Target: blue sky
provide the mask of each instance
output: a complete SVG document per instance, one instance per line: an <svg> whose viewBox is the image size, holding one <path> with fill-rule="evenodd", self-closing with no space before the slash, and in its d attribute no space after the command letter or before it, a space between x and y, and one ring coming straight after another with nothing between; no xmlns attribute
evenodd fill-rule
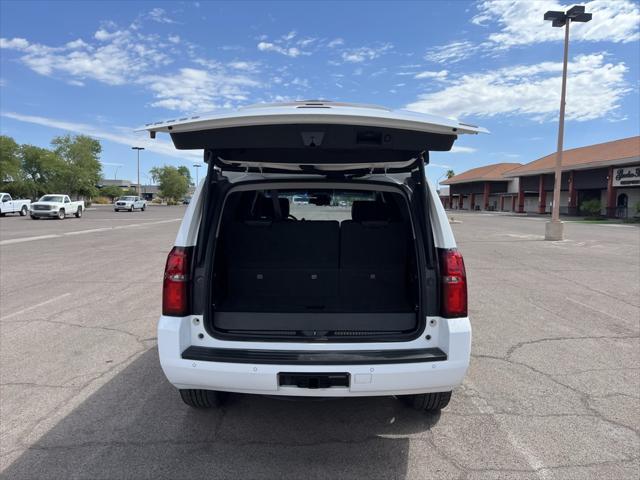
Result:
<svg viewBox="0 0 640 480"><path fill-rule="evenodd" d="M528 162L555 150L562 54L562 31L541 20L545 10L571 7L547 0L459 2L173 2L15 2L3 0L0 4L0 131L20 142L46 146L55 135L80 132L101 139L104 176L135 179L134 143L148 148L141 155L143 173L158 164L191 165L201 159L196 152L174 151L167 136L152 141L132 130L148 121L174 118L181 113L201 112L262 102L318 98L378 104L448 116L487 127L492 134L461 138L453 152L433 154L429 176L436 181L450 165L456 172L493 162ZM640 4L629 0L597 0L584 4L594 17L591 23L572 25L565 144L568 148L636 135L640 132L639 110Z"/></svg>

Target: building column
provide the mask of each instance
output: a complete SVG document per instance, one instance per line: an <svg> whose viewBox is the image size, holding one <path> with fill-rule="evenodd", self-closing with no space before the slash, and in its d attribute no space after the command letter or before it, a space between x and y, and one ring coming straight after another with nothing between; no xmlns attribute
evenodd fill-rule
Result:
<svg viewBox="0 0 640 480"><path fill-rule="evenodd" d="M475 193L471 193L470 196L470 209L472 212L475 208Z"/></svg>
<svg viewBox="0 0 640 480"><path fill-rule="evenodd" d="M459 194L458 203L459 209L462 210L464 205L464 198L463 194Z"/></svg>
<svg viewBox="0 0 640 480"><path fill-rule="evenodd" d="M525 196L523 184L523 177L519 177L519 187L517 199L517 213L524 213Z"/></svg>
<svg viewBox="0 0 640 480"><path fill-rule="evenodd" d="M516 204L517 196L513 195L515 196L512 196L512 207L511 209L514 213L516 210Z"/></svg>
<svg viewBox="0 0 640 480"><path fill-rule="evenodd" d="M546 212L546 192L544 188L544 176L542 173L539 177L539 198L538 213L543 214Z"/></svg>
<svg viewBox="0 0 640 480"><path fill-rule="evenodd" d="M607 184L607 194L606 196L607 200L606 211L607 217L612 218L616 218L616 187L613 186L613 167L611 166L608 171Z"/></svg>
<svg viewBox="0 0 640 480"><path fill-rule="evenodd" d="M503 194L500 198L500 211L503 211L504 209L504 198L505 198Z"/></svg>
<svg viewBox="0 0 640 480"><path fill-rule="evenodd" d="M488 210L489 208L490 185L490 182L485 182L484 184L483 199L483 210Z"/></svg>
<svg viewBox="0 0 640 480"><path fill-rule="evenodd" d="M451 192L451 188L450 186L448 201L448 207L449 209L453 209L453 196Z"/></svg>
<svg viewBox="0 0 640 480"><path fill-rule="evenodd" d="M577 215L577 191L575 187L575 178L573 170L569 172L568 187L569 187L568 200L568 215Z"/></svg>

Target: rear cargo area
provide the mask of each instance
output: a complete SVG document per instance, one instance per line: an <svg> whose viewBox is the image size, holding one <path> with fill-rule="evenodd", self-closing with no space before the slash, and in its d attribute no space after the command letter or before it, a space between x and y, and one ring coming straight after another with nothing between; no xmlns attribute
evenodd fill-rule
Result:
<svg viewBox="0 0 640 480"><path fill-rule="evenodd" d="M417 326L418 285L415 248L409 211L404 197L400 193L362 191L269 191L232 192L227 198L221 221L213 268L211 320L215 331L232 334L252 334L286 336L349 336L412 332Z"/></svg>

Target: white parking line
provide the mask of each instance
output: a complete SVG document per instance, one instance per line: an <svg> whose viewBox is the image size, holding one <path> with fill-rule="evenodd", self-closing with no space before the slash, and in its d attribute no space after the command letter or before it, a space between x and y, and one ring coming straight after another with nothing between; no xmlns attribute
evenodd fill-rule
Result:
<svg viewBox="0 0 640 480"><path fill-rule="evenodd" d="M56 238L60 236L61 235L54 234L50 234L52 235L46 235L30 237L26 237L14 239L12 239L0 241L0 245L6 245L16 243L20 243L25 242L45 239Z"/></svg>
<svg viewBox="0 0 640 480"><path fill-rule="evenodd" d="M71 293L66 293L61 295L32 306L23 309L5 316L0 318L0 320L6 320L13 317L17 316L32 310L43 306L71 295Z"/></svg>
<svg viewBox="0 0 640 480"><path fill-rule="evenodd" d="M151 225L169 223L183 220L180 218L173 218L175 219L164 220L139 224L121 225L113 227L107 227L77 231L67 232L60 234L54 234L30 237L25 237L0 241L0 246L46 239L60 238L66 236L79 235L114 230Z"/></svg>

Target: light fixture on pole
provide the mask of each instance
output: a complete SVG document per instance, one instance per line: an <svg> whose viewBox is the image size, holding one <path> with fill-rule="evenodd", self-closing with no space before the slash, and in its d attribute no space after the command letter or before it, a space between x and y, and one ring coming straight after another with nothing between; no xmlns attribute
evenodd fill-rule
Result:
<svg viewBox="0 0 640 480"><path fill-rule="evenodd" d="M199 168L201 168L201 165L199 164L193 164L193 166L196 170L196 189L199 184Z"/></svg>
<svg viewBox="0 0 640 480"><path fill-rule="evenodd" d="M146 149L143 147L130 147L134 150L137 150L137 184L138 196L142 195L141 194L140 175L140 151Z"/></svg>
<svg viewBox="0 0 640 480"><path fill-rule="evenodd" d="M563 224L560 220L559 213L562 167L564 127L566 89L569 39L569 27L572 22L587 22L591 20L593 14L585 13L585 7L576 5L570 8L567 12L557 11L547 11L544 15L544 20L551 20L553 27L565 27L563 68L560 109L557 149L554 173L555 178L554 183L552 213L551 221L546 223L545 234L545 240L562 240L564 236L563 228Z"/></svg>

